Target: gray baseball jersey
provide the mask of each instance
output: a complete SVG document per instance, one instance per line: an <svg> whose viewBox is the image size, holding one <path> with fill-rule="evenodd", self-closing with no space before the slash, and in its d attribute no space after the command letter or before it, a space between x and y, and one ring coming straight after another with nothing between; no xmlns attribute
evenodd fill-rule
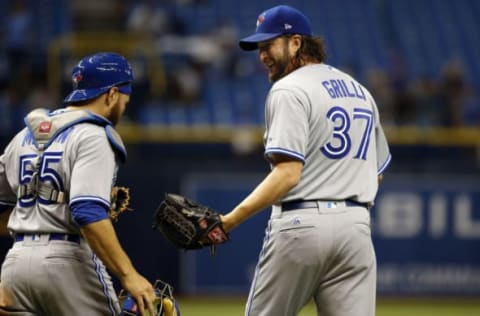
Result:
<svg viewBox="0 0 480 316"><path fill-rule="evenodd" d="M377 174L382 173L390 159L389 149L380 122L378 110L374 101L368 90L347 74L325 64L304 66L275 83L269 93L266 104L266 127L265 140L266 154L279 153L291 156L304 162L304 170L299 184L284 197L284 201L297 199L312 200L341 200L350 199L361 202L373 202L378 187Z"/></svg>
<svg viewBox="0 0 480 316"><path fill-rule="evenodd" d="M371 238L369 205L373 204L378 188L378 174L382 173L390 161L390 152L380 121L377 106L368 90L347 74L325 64L315 64L301 67L279 80L272 86L266 101L265 155L282 154L300 160L304 165L299 183L274 206L248 299L245 316L287 316L298 315L303 306L313 299L316 303L319 315L332 316L373 316L375 312L376 266L375 254Z"/></svg>
<svg viewBox="0 0 480 316"><path fill-rule="evenodd" d="M29 114L26 119L27 127L17 134L9 144L0 158L0 200L3 205L15 205L9 219L7 227L15 241L2 266L1 283L14 288L16 309L27 311L40 311L49 315L116 315L119 311L118 301L110 278L104 266L80 236L79 227L71 215L70 204L82 202L98 203L108 208L110 204L110 190L114 183L118 166L117 157L124 157L125 151L120 139L107 120L84 110L73 111L59 110L53 113L40 109Z"/></svg>

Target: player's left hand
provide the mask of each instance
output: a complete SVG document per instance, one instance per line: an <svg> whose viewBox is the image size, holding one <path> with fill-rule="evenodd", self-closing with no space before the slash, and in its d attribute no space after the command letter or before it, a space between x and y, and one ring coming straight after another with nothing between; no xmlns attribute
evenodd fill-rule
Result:
<svg viewBox="0 0 480 316"><path fill-rule="evenodd" d="M213 255L215 250L215 246L229 241L229 235L225 230L222 223L219 212L209 207L197 203L192 200L180 195L167 193L164 200L160 204L155 213L153 226L159 230L165 238L178 248L187 250L190 249L200 249L204 247L210 246Z"/></svg>

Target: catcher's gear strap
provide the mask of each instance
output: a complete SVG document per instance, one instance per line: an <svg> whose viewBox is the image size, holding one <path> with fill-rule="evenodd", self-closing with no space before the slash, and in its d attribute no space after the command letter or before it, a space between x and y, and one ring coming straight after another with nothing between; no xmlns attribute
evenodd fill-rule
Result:
<svg viewBox="0 0 480 316"><path fill-rule="evenodd" d="M32 173L30 179L25 183L18 186L17 193L17 199L26 198L31 198L38 197L45 202L50 203L61 203L65 202L68 198L68 193L62 190L58 190L51 185L50 183L46 182L38 182L38 173L43 156L43 152L40 150L40 156L36 157L36 161L33 165Z"/></svg>
<svg viewBox="0 0 480 316"><path fill-rule="evenodd" d="M127 154L125 147L119 135L113 128L108 120L89 111L83 110L66 111L62 110L51 112L45 109L37 109L30 112L25 118L25 123L29 133L27 136L31 139L38 151L39 155L32 171L32 175L29 181L19 186L17 193L17 198L34 197L39 197L45 201L55 203L64 203L68 198L68 192L56 189L47 184L38 181L38 173L44 152L53 141L63 132L74 125L85 122L103 126L110 144L120 158L120 162L125 162Z"/></svg>
<svg viewBox="0 0 480 316"><path fill-rule="evenodd" d="M18 192L17 196L20 198L28 196L39 196L42 200L55 203L62 203L66 201L68 197L67 193L63 191L59 191L50 186L47 184L38 185L38 176L35 172L34 176L35 175L29 183L22 185L18 186Z"/></svg>
<svg viewBox="0 0 480 316"><path fill-rule="evenodd" d="M127 152L124 144L120 136L116 130L110 125L106 125L105 128L106 134L110 144L115 151L116 151L117 155L122 163L126 163L125 162L127 158Z"/></svg>
<svg viewBox="0 0 480 316"><path fill-rule="evenodd" d="M119 135L112 126L110 121L87 110L71 110L73 111L61 110L50 112L45 109L35 109L26 116L25 121L27 127L33 137L34 144L40 151L44 151L58 135L67 129L79 123L90 123L105 127L106 135L112 147L119 156L121 162L126 162L127 153L124 145Z"/></svg>

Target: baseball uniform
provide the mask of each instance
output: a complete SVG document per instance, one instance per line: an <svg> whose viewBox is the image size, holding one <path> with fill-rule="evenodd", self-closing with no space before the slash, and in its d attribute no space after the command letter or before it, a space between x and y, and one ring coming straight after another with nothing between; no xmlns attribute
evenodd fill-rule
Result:
<svg viewBox="0 0 480 316"><path fill-rule="evenodd" d="M27 116L27 127L14 137L0 159L0 200L7 204L17 203L10 216L7 227L14 239L13 247L9 251L2 267L1 282L14 291L15 309L36 315L77 315L117 315L119 311L118 301L110 278L103 265L80 235L78 225L71 216L70 204L93 201L109 207L110 191L117 171L116 150L121 156L126 152L117 137L108 137L113 130L106 119L85 111L71 111L61 110L50 113L44 110L35 110ZM37 191L26 188L38 180ZM50 139L42 136L42 131L54 136ZM42 143L46 146L44 151L40 150Z"/></svg>
<svg viewBox="0 0 480 316"><path fill-rule="evenodd" d="M265 153L267 157L273 153L286 155L302 161L304 165L300 182L273 208L248 301L246 315L297 315L303 306L314 297L321 315L374 315L375 306L376 266L375 255L371 239L369 208L373 203L378 187L377 175L383 172L390 160L390 153L379 119L378 110L372 97L365 87L346 74L326 64L316 64L302 67L276 82L271 89L266 102Z"/></svg>
<svg viewBox="0 0 480 316"><path fill-rule="evenodd" d="M238 45L245 50L259 49L260 59L269 70L269 77L274 83L268 94L265 106L266 128L264 137L265 157L275 163L280 155L294 161L304 165L298 173L299 179L274 204L248 298L245 316L295 316L311 299L316 303L318 316L373 316L375 312L376 282L376 260L371 236L369 208L373 205L378 188L378 175L382 174L392 158L381 126L378 110L374 100L366 88L349 75L324 63L326 56L322 39L313 36L309 19L301 12L289 6L281 5L267 10L258 16L256 32L241 40Z"/></svg>
<svg viewBox="0 0 480 316"><path fill-rule="evenodd" d="M2 265L1 286L8 299L1 307L17 315L40 315L117 316L121 311L111 278L104 264L86 241L85 237L98 248L97 242L111 241L108 245L117 250L116 237L113 232L105 232L103 236L83 236L82 232L90 232L108 219L111 189L114 184L119 164L126 160L126 151L121 139L114 129L112 118L117 120L120 116L107 113L108 119L98 114L100 107L120 107L120 94L130 94L133 75L130 66L124 57L115 53L97 53L81 60L72 70L73 90L64 101L71 106L51 112L44 109L38 109L31 112L25 118L26 127L13 138L0 157L0 209L12 209L7 226L14 242ZM138 282L148 290L149 283L138 277ZM107 98L111 95L118 96L117 103ZM102 95L109 93L105 98L92 101ZM91 111L84 109L83 105L90 105ZM103 258L112 259L101 252ZM131 263L122 261L127 267Z"/></svg>

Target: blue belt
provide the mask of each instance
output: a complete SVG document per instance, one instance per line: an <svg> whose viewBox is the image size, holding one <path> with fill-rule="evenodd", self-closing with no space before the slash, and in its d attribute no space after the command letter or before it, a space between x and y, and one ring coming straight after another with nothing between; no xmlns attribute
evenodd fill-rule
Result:
<svg viewBox="0 0 480 316"><path fill-rule="evenodd" d="M55 233L51 233L50 232L48 240L50 241L55 240L60 240L72 242L80 244L80 236L76 234ZM27 238L31 238L31 240L34 240L35 236L41 234L26 234L20 233L15 235L14 240L15 238L15 242L19 242L23 241Z"/></svg>
<svg viewBox="0 0 480 316"><path fill-rule="evenodd" d="M319 201L313 200L308 201L302 200L293 200L295 201L291 201L285 202L281 204L282 210L284 212L293 210L313 208L317 208L319 202L328 203L334 203L337 201L327 201L317 200ZM371 205L368 203L359 202L351 200L345 200L345 205L348 207L363 207L367 209L369 209Z"/></svg>

